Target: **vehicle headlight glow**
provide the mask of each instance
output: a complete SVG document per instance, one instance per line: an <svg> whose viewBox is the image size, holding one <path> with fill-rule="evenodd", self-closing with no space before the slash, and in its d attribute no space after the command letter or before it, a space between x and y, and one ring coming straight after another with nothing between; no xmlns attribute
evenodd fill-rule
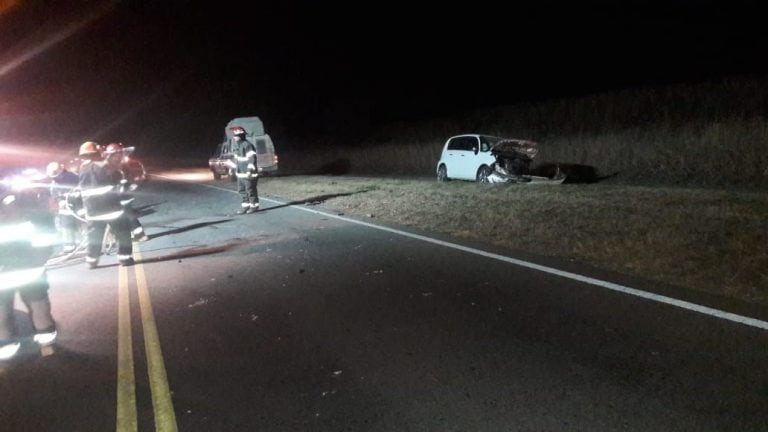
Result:
<svg viewBox="0 0 768 432"><path fill-rule="evenodd" d="M0 290L12 289L29 284L39 279L43 274L45 270L45 267L37 267L34 268L2 272L2 278L0 278Z"/></svg>
<svg viewBox="0 0 768 432"><path fill-rule="evenodd" d="M0 243L7 243L27 241L34 247L47 247L56 244L58 236L54 233L38 232L33 223L28 221L18 224L4 225L0 226Z"/></svg>
<svg viewBox="0 0 768 432"><path fill-rule="evenodd" d="M26 240L34 236L36 230L32 222L22 222L24 223L5 225L0 225L0 243L6 243L22 241Z"/></svg>
<svg viewBox="0 0 768 432"><path fill-rule="evenodd" d="M31 239L31 243L32 247L38 248L54 246L58 240L58 236L53 233L36 233Z"/></svg>
<svg viewBox="0 0 768 432"><path fill-rule="evenodd" d="M46 175L38 170L33 168L26 169L20 174L11 176L3 180L3 184L7 185L12 190L21 191L27 189L34 188L47 187L48 183L46 180Z"/></svg>

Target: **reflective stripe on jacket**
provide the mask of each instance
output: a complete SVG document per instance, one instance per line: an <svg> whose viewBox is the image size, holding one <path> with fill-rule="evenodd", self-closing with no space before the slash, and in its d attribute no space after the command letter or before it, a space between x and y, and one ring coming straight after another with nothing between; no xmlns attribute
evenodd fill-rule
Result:
<svg viewBox="0 0 768 432"><path fill-rule="evenodd" d="M87 220L114 220L121 216L124 210L120 200L124 199L121 190L122 172L112 168L104 162L88 162L81 167L79 183Z"/></svg>
<svg viewBox="0 0 768 432"><path fill-rule="evenodd" d="M236 143L234 151L236 166L236 176L239 178L248 178L252 177L252 174L256 173L257 159L257 151L255 145L246 139Z"/></svg>

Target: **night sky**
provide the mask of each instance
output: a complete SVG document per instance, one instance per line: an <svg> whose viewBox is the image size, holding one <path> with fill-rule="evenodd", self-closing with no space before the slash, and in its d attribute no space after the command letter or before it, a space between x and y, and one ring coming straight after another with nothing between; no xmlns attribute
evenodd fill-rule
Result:
<svg viewBox="0 0 768 432"><path fill-rule="evenodd" d="M694 1L640 2L529 2L536 5L483 6L485 2L469 1L456 4L405 2L355 2L348 6L332 3L253 2L247 9L234 2L135 1L116 2L0 0L0 141L71 142L74 148L84 140L121 141L160 152L174 152L182 142L193 153L208 154L231 117L259 114L275 141L295 149L311 143L314 136L338 134L340 140L363 135L387 122L419 120L460 113L477 108L580 95L609 90L672 83L691 83L728 76L763 75L768 69L768 39L758 13L730 6Z"/></svg>

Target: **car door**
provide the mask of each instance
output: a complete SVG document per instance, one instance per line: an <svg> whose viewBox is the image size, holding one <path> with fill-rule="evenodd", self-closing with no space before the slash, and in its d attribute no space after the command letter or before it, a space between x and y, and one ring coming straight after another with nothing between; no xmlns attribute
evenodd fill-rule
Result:
<svg viewBox="0 0 768 432"><path fill-rule="evenodd" d="M456 157L457 177L462 179L469 180L475 179L477 168L476 156L479 147L477 138L473 136L465 136L460 137L460 141L457 146Z"/></svg>
<svg viewBox="0 0 768 432"><path fill-rule="evenodd" d="M446 146L443 159L447 168L447 175L451 178L458 179L462 178L462 174L461 170L463 165L462 161L464 157L464 141L465 141L463 136L450 138Z"/></svg>

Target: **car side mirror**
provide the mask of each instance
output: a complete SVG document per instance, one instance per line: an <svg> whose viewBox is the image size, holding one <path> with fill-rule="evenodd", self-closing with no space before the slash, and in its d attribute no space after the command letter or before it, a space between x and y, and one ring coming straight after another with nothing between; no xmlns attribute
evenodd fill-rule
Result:
<svg viewBox="0 0 768 432"><path fill-rule="evenodd" d="M478 154L478 148L477 146L473 146L472 149L474 153L474 154Z"/></svg>

